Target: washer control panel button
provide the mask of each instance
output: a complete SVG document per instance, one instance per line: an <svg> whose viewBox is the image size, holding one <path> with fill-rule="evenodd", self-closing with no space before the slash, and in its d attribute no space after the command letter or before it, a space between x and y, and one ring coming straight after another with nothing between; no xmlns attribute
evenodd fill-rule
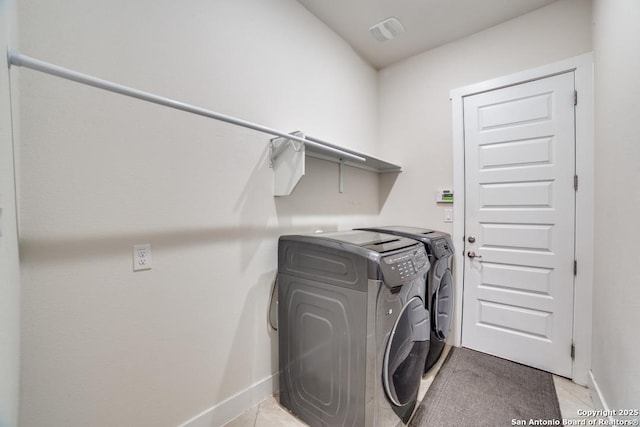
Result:
<svg viewBox="0 0 640 427"><path fill-rule="evenodd" d="M404 282L417 274L423 269L429 267L429 263L427 255L423 247L418 247L418 248L399 254L390 256L383 258L383 263L381 266L387 282Z"/></svg>

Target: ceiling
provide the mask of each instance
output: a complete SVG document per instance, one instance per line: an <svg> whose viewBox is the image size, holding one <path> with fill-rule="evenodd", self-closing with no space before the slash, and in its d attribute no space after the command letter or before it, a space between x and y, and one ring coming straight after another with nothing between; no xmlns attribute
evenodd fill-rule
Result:
<svg viewBox="0 0 640 427"><path fill-rule="evenodd" d="M350 44L365 60L378 69L414 55L483 30L552 3L557 0L297 0L306 8ZM406 31L390 41L378 42L369 32L369 28L378 22L391 17L398 19Z"/></svg>

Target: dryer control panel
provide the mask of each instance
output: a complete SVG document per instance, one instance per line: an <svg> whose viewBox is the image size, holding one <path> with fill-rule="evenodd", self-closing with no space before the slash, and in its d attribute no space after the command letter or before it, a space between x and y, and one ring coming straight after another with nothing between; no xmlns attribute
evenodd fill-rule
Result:
<svg viewBox="0 0 640 427"><path fill-rule="evenodd" d="M419 273L426 273L430 266L428 258L424 247L417 247L414 249L397 254L388 256L381 258L380 267L385 280L385 284L389 287L396 287L411 279Z"/></svg>

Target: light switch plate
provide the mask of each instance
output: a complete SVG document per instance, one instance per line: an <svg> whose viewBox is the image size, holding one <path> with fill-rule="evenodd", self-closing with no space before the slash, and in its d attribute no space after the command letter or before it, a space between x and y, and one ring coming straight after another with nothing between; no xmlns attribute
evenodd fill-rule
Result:
<svg viewBox="0 0 640 427"><path fill-rule="evenodd" d="M453 209L444 209L444 221L445 223L449 223L453 222Z"/></svg>

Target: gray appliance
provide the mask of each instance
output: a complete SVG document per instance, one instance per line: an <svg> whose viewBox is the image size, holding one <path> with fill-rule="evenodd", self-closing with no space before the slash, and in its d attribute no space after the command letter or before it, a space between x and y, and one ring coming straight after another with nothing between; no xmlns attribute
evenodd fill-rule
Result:
<svg viewBox="0 0 640 427"><path fill-rule="evenodd" d="M429 316L424 304L425 282L430 265L424 246L417 241L391 235L364 231L341 232L283 236L279 238L277 283L278 289L279 383L281 404L311 426L395 426L407 423L413 412L429 346Z"/></svg>
<svg viewBox="0 0 640 427"><path fill-rule="evenodd" d="M442 352L450 330L453 307L453 292L452 269L454 250L453 241L448 233L421 228L400 226L386 226L362 229L371 231L382 232L413 239L420 241L424 244L432 264L427 285L427 307L431 317L431 341L424 372L426 373L438 360Z"/></svg>

